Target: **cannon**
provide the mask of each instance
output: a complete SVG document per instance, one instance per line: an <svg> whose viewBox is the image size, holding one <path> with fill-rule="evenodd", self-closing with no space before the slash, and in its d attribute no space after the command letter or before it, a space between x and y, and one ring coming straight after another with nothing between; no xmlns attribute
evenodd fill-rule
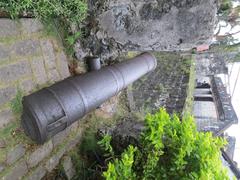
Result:
<svg viewBox="0 0 240 180"><path fill-rule="evenodd" d="M23 111L21 121L24 132L33 140L38 144L42 144L52 137L66 128L76 121L81 119L84 115L100 106L103 103L110 98L116 95L130 84L149 72L154 70L156 68L157 64L156 58L150 53L144 53L134 58L111 66L104 67L98 70L87 73L83 75L79 75L74 77L70 77L51 86L40 90L30 95L24 97L22 102L23 104Z"/></svg>

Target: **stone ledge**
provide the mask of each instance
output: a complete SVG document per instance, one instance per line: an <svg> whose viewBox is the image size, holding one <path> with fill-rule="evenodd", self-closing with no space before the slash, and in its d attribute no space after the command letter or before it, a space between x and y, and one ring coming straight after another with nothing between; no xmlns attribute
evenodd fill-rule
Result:
<svg viewBox="0 0 240 180"><path fill-rule="evenodd" d="M20 24L17 22L6 18L6 19L4 18L0 20L0 37L16 36L20 36L21 34L21 32L19 30Z"/></svg>
<svg viewBox="0 0 240 180"><path fill-rule="evenodd" d="M2 179L5 180L15 180L20 179L26 174L28 170L27 166L26 161L22 160L23 161L20 161L14 165L14 166L10 168L6 174L2 176Z"/></svg>
<svg viewBox="0 0 240 180"><path fill-rule="evenodd" d="M9 87L3 88L1 89L0 87L0 106L1 106L11 101L14 96L15 96L16 92L17 92L15 87L11 86Z"/></svg>
<svg viewBox="0 0 240 180"><path fill-rule="evenodd" d="M8 84L18 80L25 77L29 77L31 74L31 68L29 62L26 60L22 60L14 64L12 64L5 66L0 67L0 82L5 83L3 84Z"/></svg>
<svg viewBox="0 0 240 180"><path fill-rule="evenodd" d="M26 150L23 144L18 144L16 147L11 150L7 152L6 160L6 164L8 165L12 165L14 163L18 160L25 155Z"/></svg>
<svg viewBox="0 0 240 180"><path fill-rule="evenodd" d="M14 116L10 109L6 109L0 112L0 129L3 128L8 124L16 118Z"/></svg>
<svg viewBox="0 0 240 180"><path fill-rule="evenodd" d="M35 167L37 165L51 153L53 149L53 146L52 141L49 141L49 142L41 146L32 153L31 153L27 159L27 164L29 168Z"/></svg>
<svg viewBox="0 0 240 180"><path fill-rule="evenodd" d="M45 168L41 165L39 166L33 170L32 169L32 173L31 171L27 176L27 179L26 177L23 179L30 180L39 180L43 178L47 172Z"/></svg>

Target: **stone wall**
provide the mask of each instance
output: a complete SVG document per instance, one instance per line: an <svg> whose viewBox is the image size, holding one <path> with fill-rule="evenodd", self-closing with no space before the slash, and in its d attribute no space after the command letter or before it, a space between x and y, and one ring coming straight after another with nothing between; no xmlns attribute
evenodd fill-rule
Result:
<svg viewBox="0 0 240 180"><path fill-rule="evenodd" d="M193 48L200 44L207 43L212 37L217 9L216 0L184 0L180 1L172 0L124 0L106 0L104 1L90 1L90 7L93 7L93 16L96 15L96 20L99 25L98 32L92 32L92 37L96 33L98 39L105 39L103 45L107 43L106 39L113 39L122 48L128 50L133 50L144 51L148 50L163 51L184 50Z"/></svg>
<svg viewBox="0 0 240 180"><path fill-rule="evenodd" d="M151 112L153 113L159 110L160 107L164 107L170 113L175 112L181 114L183 110L185 103L188 91L189 79L191 69L192 61L192 55L182 55L179 53L169 53L159 52L153 54L157 57L158 65L156 70L150 73L134 83L128 90L128 97L130 102L131 108L134 111L145 113Z"/></svg>
<svg viewBox="0 0 240 180"><path fill-rule="evenodd" d="M49 36L44 30L43 26L40 22L33 19L21 19L18 21L14 21L7 19L0 19L0 179L12 180L19 179L41 179L47 172L51 172L58 164L64 153L72 148L78 143L81 138L83 122L77 122L67 129L53 138L43 145L39 146L30 140L24 133L20 125L20 115L12 113L11 102L21 90L26 95L39 89L70 76L68 68L68 61L60 41L54 36Z"/></svg>

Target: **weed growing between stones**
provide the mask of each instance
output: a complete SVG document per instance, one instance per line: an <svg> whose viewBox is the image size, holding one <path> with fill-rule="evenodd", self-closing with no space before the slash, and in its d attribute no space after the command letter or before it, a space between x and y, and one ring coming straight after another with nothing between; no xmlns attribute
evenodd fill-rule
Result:
<svg viewBox="0 0 240 180"><path fill-rule="evenodd" d="M17 89L17 93L15 97L11 102L11 108L13 113L18 116L22 113L23 108L22 101L23 95L24 95L22 90L19 88Z"/></svg>

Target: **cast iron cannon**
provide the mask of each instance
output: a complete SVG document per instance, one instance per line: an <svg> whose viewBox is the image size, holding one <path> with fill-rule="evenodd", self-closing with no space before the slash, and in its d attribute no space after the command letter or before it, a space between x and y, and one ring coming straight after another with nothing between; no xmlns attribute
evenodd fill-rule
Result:
<svg viewBox="0 0 240 180"><path fill-rule="evenodd" d="M154 56L149 53L144 53L132 59L112 66L108 66L96 71L73 77L68 78L49 87L43 89L23 98L23 104L22 125L26 134L33 140L40 144L44 143L48 139L62 131L76 121L83 117L87 113L98 107L111 97L115 96L122 90L135 81L147 73L154 70L157 66L157 62Z"/></svg>

